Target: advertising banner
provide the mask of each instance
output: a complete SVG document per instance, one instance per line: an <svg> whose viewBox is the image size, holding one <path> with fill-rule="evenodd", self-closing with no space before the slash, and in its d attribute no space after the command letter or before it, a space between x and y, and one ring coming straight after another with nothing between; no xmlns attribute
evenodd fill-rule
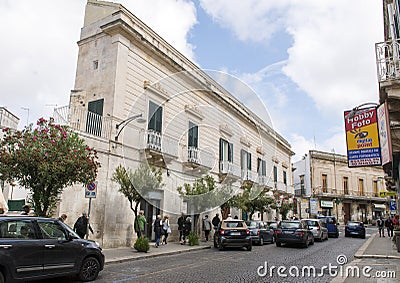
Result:
<svg viewBox="0 0 400 283"><path fill-rule="evenodd" d="M378 126L377 111L375 107L365 108L354 111L345 111L344 114L346 134L347 147L348 167L356 167L377 166L381 166L381 153L379 141Z"/></svg>
<svg viewBox="0 0 400 283"><path fill-rule="evenodd" d="M391 145L391 140L389 122L387 104L386 100L385 103L380 105L377 109L378 121L379 133L380 145L381 149L382 165L384 165L390 162L391 162L392 158Z"/></svg>

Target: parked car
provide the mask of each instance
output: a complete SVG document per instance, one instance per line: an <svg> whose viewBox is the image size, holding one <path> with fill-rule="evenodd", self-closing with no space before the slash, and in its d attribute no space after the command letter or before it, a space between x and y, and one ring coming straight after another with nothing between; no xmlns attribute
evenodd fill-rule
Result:
<svg viewBox="0 0 400 283"><path fill-rule="evenodd" d="M105 259L99 244L93 241L81 239L71 228L59 220L39 217L21 216L0 216L0 282L33 280L71 275L76 276L82 281L92 281L96 279L99 273L103 268Z"/></svg>
<svg viewBox="0 0 400 283"><path fill-rule="evenodd" d="M339 223L337 222L336 217L332 216L318 216L318 220L319 219L323 220L328 230L328 236L338 238L339 236L339 231L338 227Z"/></svg>
<svg viewBox="0 0 400 283"><path fill-rule="evenodd" d="M276 246L280 247L283 244L290 244L301 245L306 248L310 245L314 245L314 238L313 234L307 224L305 220L284 220L279 223L277 228L275 231L275 236Z"/></svg>
<svg viewBox="0 0 400 283"><path fill-rule="evenodd" d="M218 250L223 250L227 247L245 247L248 251L252 251L252 239L250 235L250 231L247 226L244 220L232 219L234 220L222 220L214 234L214 247L220 249Z"/></svg>
<svg viewBox="0 0 400 283"><path fill-rule="evenodd" d="M348 221L345 226L345 237L349 237L356 236L363 238L364 240L366 236L366 231L365 227L363 223L358 221Z"/></svg>
<svg viewBox="0 0 400 283"><path fill-rule="evenodd" d="M328 230L326 227L324 222L320 219L304 219L309 227L310 227L316 241L321 241L328 240Z"/></svg>
<svg viewBox="0 0 400 283"><path fill-rule="evenodd" d="M267 225L264 221L257 220L254 220L250 221L246 221L246 226L247 224L249 231L250 229L250 233L253 243L257 244L262 245L266 242L274 243L274 230Z"/></svg>

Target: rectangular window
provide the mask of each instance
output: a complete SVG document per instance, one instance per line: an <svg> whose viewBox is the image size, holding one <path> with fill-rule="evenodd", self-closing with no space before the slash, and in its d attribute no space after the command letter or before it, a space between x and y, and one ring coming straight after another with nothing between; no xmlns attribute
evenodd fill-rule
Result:
<svg viewBox="0 0 400 283"><path fill-rule="evenodd" d="M227 161L233 163L233 144L221 138L220 139L219 161Z"/></svg>
<svg viewBox="0 0 400 283"><path fill-rule="evenodd" d="M101 136L102 128L102 121L103 113L104 99L98 99L100 100L92 101L88 102L88 108L86 124L86 132L93 135L97 136Z"/></svg>
<svg viewBox="0 0 400 283"><path fill-rule="evenodd" d="M359 179L359 192L360 196L364 196L364 181L363 179Z"/></svg>
<svg viewBox="0 0 400 283"><path fill-rule="evenodd" d="M349 194L348 187L348 177L343 177L343 190L345 195L348 195Z"/></svg>
<svg viewBox="0 0 400 283"><path fill-rule="evenodd" d="M299 176L300 180L300 187L301 195L305 196L303 195L307 194L305 192L305 181L304 177L306 176L303 175L301 175Z"/></svg>
<svg viewBox="0 0 400 283"><path fill-rule="evenodd" d="M283 181L284 185L287 185L287 172L285 171L283 171Z"/></svg>
<svg viewBox="0 0 400 283"><path fill-rule="evenodd" d="M259 158L257 160L257 170L258 176L266 176L266 161Z"/></svg>
<svg viewBox="0 0 400 283"><path fill-rule="evenodd" d="M150 100L149 105L148 130L152 130L159 133L162 133L162 107L151 101Z"/></svg>
<svg viewBox="0 0 400 283"><path fill-rule="evenodd" d="M244 150L241 150L241 169L243 170L248 169L246 170L251 170L251 153L248 152Z"/></svg>
<svg viewBox="0 0 400 283"><path fill-rule="evenodd" d="M188 146L191 147L198 148L198 126L195 124L191 122L189 122L188 139Z"/></svg>
<svg viewBox="0 0 400 283"><path fill-rule="evenodd" d="M327 193L327 187L328 189L327 182L327 174L322 174L322 187L323 193Z"/></svg>
<svg viewBox="0 0 400 283"><path fill-rule="evenodd" d="M379 197L378 190L378 181L373 181L373 193L374 197Z"/></svg>
<svg viewBox="0 0 400 283"><path fill-rule="evenodd" d="M277 188L277 183L278 177L277 166L274 165L273 170L273 176L274 186L276 190Z"/></svg>
<svg viewBox="0 0 400 283"><path fill-rule="evenodd" d="M98 63L99 65L98 60L94 60L96 61L93 61L93 68L94 70L98 69Z"/></svg>

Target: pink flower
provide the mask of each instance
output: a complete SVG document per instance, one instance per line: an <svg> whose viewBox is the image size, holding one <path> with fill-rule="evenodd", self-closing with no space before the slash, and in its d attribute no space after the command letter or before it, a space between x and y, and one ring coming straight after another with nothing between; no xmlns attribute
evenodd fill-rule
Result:
<svg viewBox="0 0 400 283"><path fill-rule="evenodd" d="M51 143L55 143L55 140L53 139L52 138Z"/></svg>

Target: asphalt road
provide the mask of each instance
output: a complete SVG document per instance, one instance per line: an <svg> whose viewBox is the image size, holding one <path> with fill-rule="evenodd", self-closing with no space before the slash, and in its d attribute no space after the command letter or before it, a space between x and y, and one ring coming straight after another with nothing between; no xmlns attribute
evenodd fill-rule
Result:
<svg viewBox="0 0 400 283"><path fill-rule="evenodd" d="M327 241L317 242L308 248L301 248L285 246L278 247L274 244L267 244L263 246L253 246L253 250L249 252L244 249L230 249L221 252L214 248L200 251L133 261L107 265L95 282L206 282L331 282L336 269L332 268L330 275L329 266L339 266L344 262L351 262L355 253L359 248L371 235L367 229L367 239L345 238L343 233L337 238L331 238ZM74 282L71 278L56 279L59 283ZM54 282L54 280L48 280L36 281L37 283ZM279 267L282 273L287 277L277 275ZM292 276L299 270L299 276ZM304 268L304 277L302 274Z"/></svg>

